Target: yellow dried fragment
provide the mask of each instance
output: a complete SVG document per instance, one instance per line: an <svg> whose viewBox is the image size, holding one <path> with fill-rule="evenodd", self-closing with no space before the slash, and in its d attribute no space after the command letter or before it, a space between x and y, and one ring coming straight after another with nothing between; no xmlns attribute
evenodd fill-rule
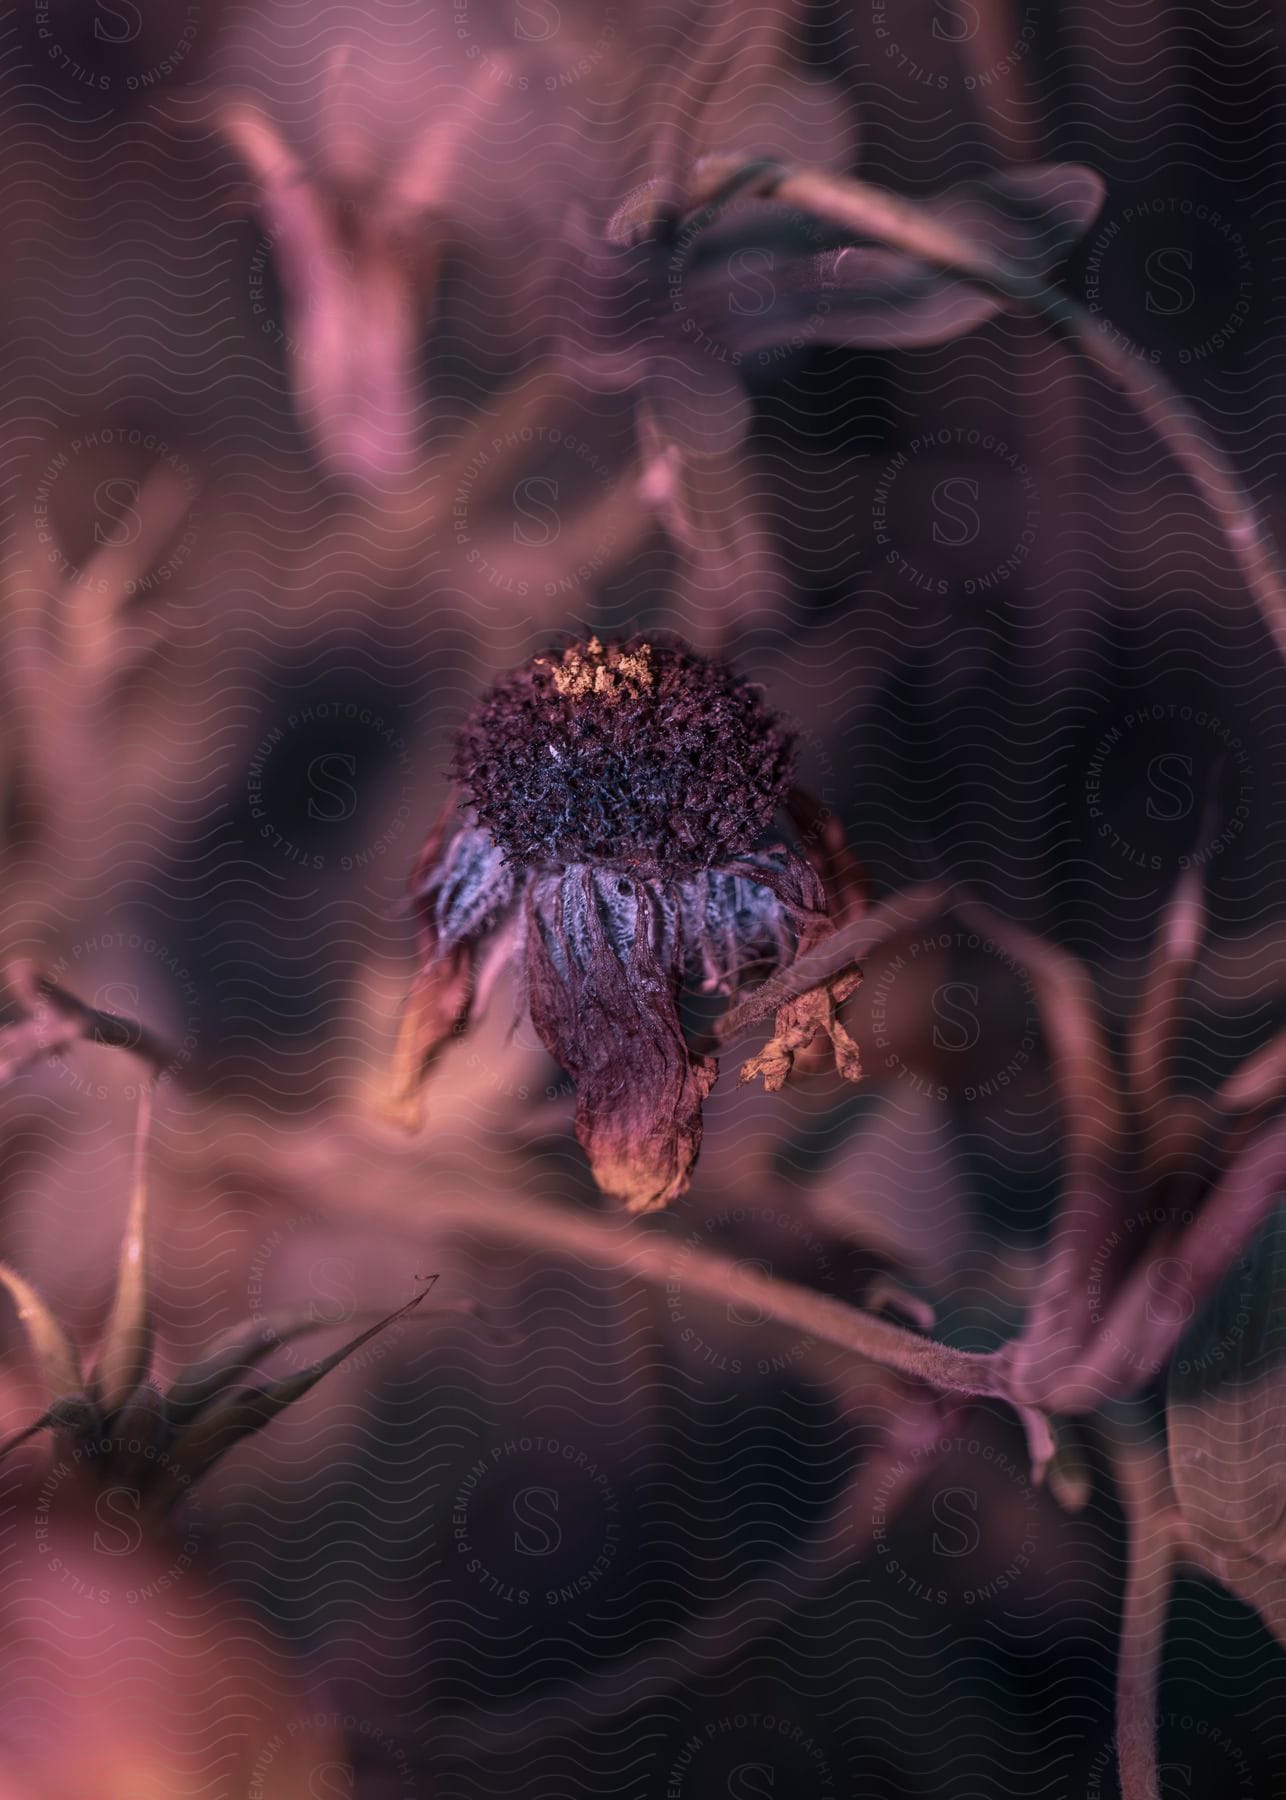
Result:
<svg viewBox="0 0 1286 1800"><path fill-rule="evenodd" d="M784 1003L776 1012L773 1037L763 1050L743 1064L738 1081L742 1084L762 1074L766 1091L780 1091L791 1071L797 1053L808 1048L819 1031L825 1032L833 1045L837 1070L844 1079L858 1082L862 1074L860 1050L838 1019L838 1009L856 990L862 982L862 970L852 964L806 992Z"/></svg>
<svg viewBox="0 0 1286 1800"><path fill-rule="evenodd" d="M561 696L574 699L593 693L610 702L625 695L635 696L653 690L654 678L651 662L651 645L644 644L626 653L614 645L605 651L600 641L594 635L584 647L573 646L564 652L561 664L553 669L554 686Z"/></svg>

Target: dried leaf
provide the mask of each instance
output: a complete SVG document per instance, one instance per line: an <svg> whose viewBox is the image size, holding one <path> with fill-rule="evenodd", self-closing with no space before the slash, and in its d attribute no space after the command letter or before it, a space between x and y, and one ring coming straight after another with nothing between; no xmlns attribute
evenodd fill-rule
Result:
<svg viewBox="0 0 1286 1800"><path fill-rule="evenodd" d="M1107 188L1098 173L1078 164L1036 164L1010 169L947 190L924 205L922 211L1030 277L1046 271L1067 254L1092 223L1101 208Z"/></svg>
<svg viewBox="0 0 1286 1800"><path fill-rule="evenodd" d="M198 1414L174 1442L161 1485L162 1495L171 1501L184 1492L236 1444L264 1427L360 1348L418 1307L432 1287L432 1280L409 1301L337 1349L305 1369L255 1387L240 1388L223 1396Z"/></svg>
<svg viewBox="0 0 1286 1800"><path fill-rule="evenodd" d="M1253 1113L1273 1104L1286 1094L1286 1031L1278 1034L1242 1064L1240 1068L1221 1085L1214 1097L1216 1105L1228 1112Z"/></svg>
<svg viewBox="0 0 1286 1800"><path fill-rule="evenodd" d="M165 1398L174 1427L181 1429L227 1390L235 1379L249 1374L277 1349L319 1330L333 1329L334 1321L296 1312L234 1326L224 1332L176 1378ZM435 1315L448 1310L473 1317L477 1308L469 1301L436 1308ZM437 1277L427 1279L424 1293L429 1292Z"/></svg>
<svg viewBox="0 0 1286 1800"><path fill-rule="evenodd" d="M764 1049L743 1065L738 1079L742 1084L762 1074L767 1092L781 1090L799 1052L808 1048L819 1031L825 1032L833 1044L837 1070L844 1079L857 1082L862 1076L860 1050L839 1021L838 1008L861 985L862 973L858 965L852 965L782 1006L777 1011L773 1037Z"/></svg>
<svg viewBox="0 0 1286 1800"><path fill-rule="evenodd" d="M1182 1342L1171 1364L1167 1402L1167 1432L1172 1482L1187 1527L1196 1542L1219 1563L1249 1556L1279 1569L1286 1568L1286 1465L1281 1452L1286 1436L1286 1208L1279 1206L1261 1231L1246 1260L1227 1275Z"/></svg>

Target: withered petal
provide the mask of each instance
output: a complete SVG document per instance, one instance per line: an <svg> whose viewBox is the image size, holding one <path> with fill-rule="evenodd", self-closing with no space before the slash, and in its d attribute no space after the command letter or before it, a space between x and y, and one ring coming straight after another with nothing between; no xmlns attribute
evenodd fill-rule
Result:
<svg viewBox="0 0 1286 1800"><path fill-rule="evenodd" d="M403 1008L385 1112L412 1131L423 1122L423 1086L442 1047L466 1028L473 1003L476 947L511 903L515 889L514 873L488 831L468 825L448 837L454 804L443 815L421 853L412 882L412 894L419 923L419 970Z"/></svg>
<svg viewBox="0 0 1286 1800"><path fill-rule="evenodd" d="M560 873L540 876L529 891L527 966L531 1019L546 1048L574 1080L577 1093L576 1130L599 1186L637 1212L660 1209L686 1190L701 1141L701 1107L718 1073L715 1059L692 1054L684 1038L677 1007L681 955L660 903L647 882L575 864Z"/></svg>
<svg viewBox="0 0 1286 1800"><path fill-rule="evenodd" d="M743 1064L739 1079L742 1084L762 1074L767 1092L782 1089L798 1053L808 1048L820 1031L832 1040L837 1070L844 1079L857 1082L862 1076L860 1050L838 1019L838 1007L855 992L862 980L862 970L854 963L795 998L787 1001L777 1010L773 1037L760 1053Z"/></svg>
<svg viewBox="0 0 1286 1800"><path fill-rule="evenodd" d="M467 1025L473 989L473 946L462 943L429 963L419 971L405 1002L390 1077L389 1092L383 1108L387 1116L411 1131L418 1129L424 1118L423 1088L440 1051L452 1036L459 1036Z"/></svg>
<svg viewBox="0 0 1286 1800"><path fill-rule="evenodd" d="M686 877L674 883L688 969L701 971L703 991L736 995L751 972L765 965L780 969L831 928L825 912L825 896L813 868L783 845L776 845Z"/></svg>

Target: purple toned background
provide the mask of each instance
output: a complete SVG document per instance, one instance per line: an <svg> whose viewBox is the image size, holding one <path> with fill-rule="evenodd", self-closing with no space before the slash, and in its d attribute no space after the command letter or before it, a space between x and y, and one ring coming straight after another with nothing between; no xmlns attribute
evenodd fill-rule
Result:
<svg viewBox="0 0 1286 1800"><path fill-rule="evenodd" d="M1093 1498L1074 1516L1033 1483L1021 1428L999 1401L931 1412L928 1392L687 1282L688 1259L710 1251L856 1305L882 1274L935 1307L938 1338L986 1351L1018 1331L1057 1211L1065 1156L1048 1021L1025 963L948 911L906 926L871 956L849 1019L868 1071L861 1089L813 1075L778 1097L719 1083L693 1188L668 1214L628 1226L608 1216L572 1138L566 1082L504 998L440 1070L423 1135L408 1144L374 1115L413 958L406 877L444 798L453 732L491 677L567 634L671 628L732 659L797 726L806 782L843 821L878 902L934 880L1056 944L1089 969L1112 1045L1129 1033L1161 913L1185 869L1200 869L1210 918L1174 1066L1183 1092L1225 1079L1282 1024L1284 724L1277 651L1218 525L1154 434L1064 340L1012 313L932 347L836 347L809 316L788 348L686 390L714 521L682 541L637 416L649 332L588 277L608 213L646 177L699 8L521 3L112 6L16 7L2 38L5 587L0 705L4 961L30 957L94 1005L140 1018L177 1046L154 1128L154 1264L164 1368L246 1315L303 1305L338 1326L436 1271L451 1310L399 1326L224 1464L201 1492L198 1590L243 1607L293 1667L296 1735L331 1733L295 1792L473 1796L1112 1796L1112 1684L1125 1570L1123 1505L1099 1434L1083 1432ZM1107 197L1058 279L1177 388L1234 464L1262 522L1282 538L1282 20L1272 7L829 1L764 8L764 43L705 115L691 152L771 150L919 197L1017 162L1086 163ZM110 1051L87 1047L0 1090L0 1247L85 1343L102 1327L127 1198L136 1078ZM1281 1790L1281 1650L1253 1607L1196 1573L1176 1585L1159 1704L1164 1799ZM0 1699L0 1732L22 1756L108 1730L23 1633L25 1583L41 1576L24 1467L0 1483L13 1702ZM17 1326L5 1314L4 1429L32 1412ZM743 307L784 300L755 256L728 266ZM1165 1381L1139 1376L1130 1417L1157 1439ZM625 1232L673 1254L665 1278L640 1273ZM1148 1203L1124 1183L1123 1230Z"/></svg>

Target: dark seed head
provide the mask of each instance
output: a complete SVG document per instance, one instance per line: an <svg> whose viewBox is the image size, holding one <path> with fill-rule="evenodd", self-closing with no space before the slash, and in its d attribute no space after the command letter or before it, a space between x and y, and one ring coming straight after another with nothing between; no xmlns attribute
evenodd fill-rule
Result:
<svg viewBox="0 0 1286 1800"><path fill-rule="evenodd" d="M508 855L526 861L606 863L650 874L709 867L756 844L790 784L794 739L757 690L722 664L699 656L675 639L636 637L619 644L586 643L540 657L504 677L472 712L458 738L454 771L484 823Z"/></svg>

